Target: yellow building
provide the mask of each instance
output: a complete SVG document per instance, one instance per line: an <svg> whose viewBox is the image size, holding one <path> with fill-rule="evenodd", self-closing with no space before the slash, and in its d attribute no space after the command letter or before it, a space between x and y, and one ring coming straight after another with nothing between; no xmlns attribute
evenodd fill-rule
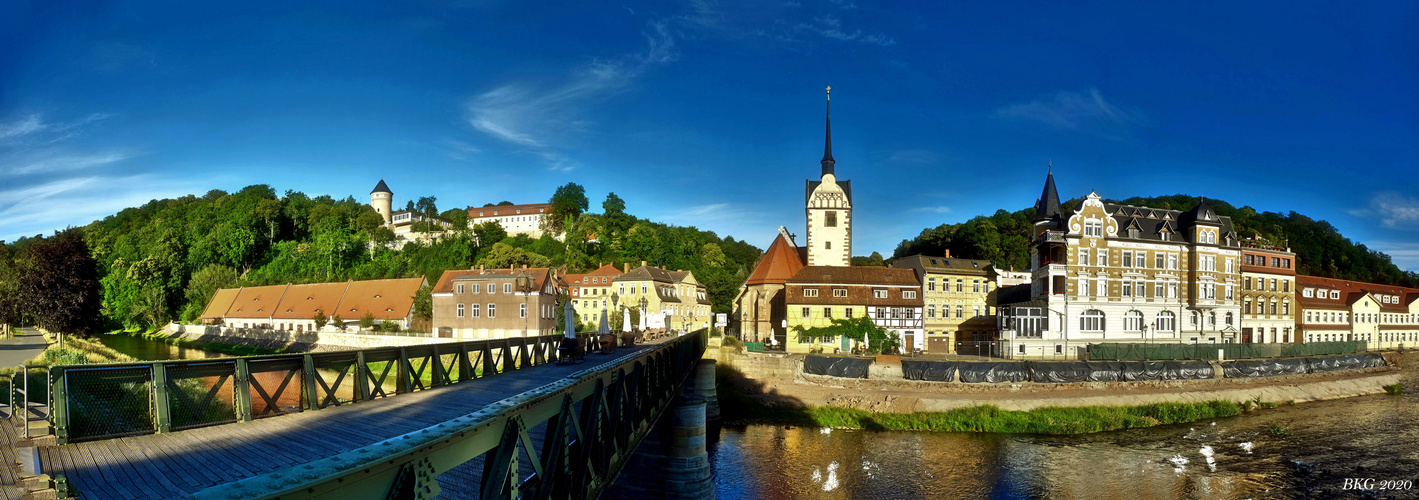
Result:
<svg viewBox="0 0 1419 500"><path fill-rule="evenodd" d="M989 261L968 259L951 258L948 250L943 257L915 255L894 259L890 266L915 270L924 296L925 351L934 354L954 353L962 350L972 353L989 350L988 343L994 340L996 329L993 298L996 290Z"/></svg>
<svg viewBox="0 0 1419 500"><path fill-rule="evenodd" d="M598 323L602 310L607 311L608 315L620 309L619 297L613 297L613 289L612 280L624 273L613 265L607 264L591 272L583 274L568 274L561 277L567 288L568 296L581 323ZM608 322L614 325L615 319L608 317Z"/></svg>
<svg viewBox="0 0 1419 500"><path fill-rule="evenodd" d="M846 351L853 347L849 339L827 338L811 340L800 339L795 333L796 329L829 326L834 319L849 319L865 315L873 320L874 324L898 335L904 350L921 350L923 343L923 331L921 287L913 270L871 266L853 267L829 266L806 266L785 283L785 301L787 305L787 352L806 353L818 348L830 353L835 349Z"/></svg>

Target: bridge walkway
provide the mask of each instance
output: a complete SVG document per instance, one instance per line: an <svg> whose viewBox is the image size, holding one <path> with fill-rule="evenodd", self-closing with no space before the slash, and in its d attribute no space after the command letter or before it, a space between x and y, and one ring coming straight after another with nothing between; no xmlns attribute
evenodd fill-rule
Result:
<svg viewBox="0 0 1419 500"><path fill-rule="evenodd" d="M637 353L660 344L664 339L616 349L614 355L588 354L584 363L558 366L550 363L427 390L355 404L190 430L44 447L40 449L41 473L65 475L82 498L124 499L128 500L181 498L203 489L292 467L422 429L481 409L494 402L556 382L572 374ZM471 462L465 474L448 474L439 481L474 481L468 490L448 483L445 494L476 489L476 469ZM542 432L532 432L539 448Z"/></svg>

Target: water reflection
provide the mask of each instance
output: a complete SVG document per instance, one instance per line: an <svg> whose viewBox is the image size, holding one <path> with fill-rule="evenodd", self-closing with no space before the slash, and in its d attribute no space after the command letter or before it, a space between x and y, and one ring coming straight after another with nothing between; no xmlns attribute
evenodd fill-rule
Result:
<svg viewBox="0 0 1419 500"><path fill-rule="evenodd" d="M96 336L99 342L106 346L126 355L131 356L139 360L203 359L223 356L222 354L209 352L199 349L175 346L166 343L120 334L105 334Z"/></svg>
<svg viewBox="0 0 1419 500"><path fill-rule="evenodd" d="M1242 416L1186 425L1081 436L1049 437L930 433L840 431L761 425L723 429L711 452L719 498L1089 498L1156 499L1187 498L1275 498L1351 496L1359 492L1343 490L1345 477L1419 480L1419 414L1414 403L1393 396L1373 396L1288 406ZM1368 493L1373 498L1419 498L1415 490ZM1288 431L1276 436L1269 430L1273 424Z"/></svg>

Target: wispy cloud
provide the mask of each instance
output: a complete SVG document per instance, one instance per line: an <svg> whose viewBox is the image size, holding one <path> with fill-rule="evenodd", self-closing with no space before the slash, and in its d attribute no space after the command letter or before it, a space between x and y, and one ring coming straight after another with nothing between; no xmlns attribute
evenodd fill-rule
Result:
<svg viewBox="0 0 1419 500"><path fill-rule="evenodd" d="M48 152L17 161L12 166L3 172L12 175L50 174L68 172L89 169L119 162L132 157L130 153L118 152L108 152L89 154L69 154L53 151Z"/></svg>
<svg viewBox="0 0 1419 500"><path fill-rule="evenodd" d="M11 241L19 237L46 233L72 225L79 226L112 214L125 208L139 206L151 200L202 192L206 190L192 179L173 180L146 175L130 176L109 176L97 175L65 178L30 186L0 191L0 220L9 220L0 234L0 239ZM75 204L73 200L86 200Z"/></svg>
<svg viewBox="0 0 1419 500"><path fill-rule="evenodd" d="M570 136L585 128L586 122L577 117L596 101L624 90L652 66L673 61L676 57L674 39L664 21L648 23L645 33L646 45L645 50L606 60L594 60L573 71L568 81L558 87L544 88L522 82L507 83L479 95L466 104L467 122L477 130L500 141L525 148L545 162L550 170L569 171L577 167L575 162L558 151Z"/></svg>
<svg viewBox="0 0 1419 500"><path fill-rule="evenodd" d="M1085 92L1060 91L1050 96L1043 96L1031 102L1007 105L996 110L994 116L1001 118L1038 122L1057 129L1088 132L1117 139L1133 127L1148 124L1148 118L1140 111L1110 102L1095 88Z"/></svg>
<svg viewBox="0 0 1419 500"><path fill-rule="evenodd" d="M923 213L927 213L944 214L949 213L953 210L948 206L928 206L924 207L918 207L911 210L912 212Z"/></svg>
<svg viewBox="0 0 1419 500"><path fill-rule="evenodd" d="M1390 256L1393 263L1402 269L1410 271L1419 272L1419 242L1381 241L1366 242L1367 249L1378 251Z"/></svg>
<svg viewBox="0 0 1419 500"><path fill-rule="evenodd" d="M481 149L465 142L449 138L445 138L445 152L449 158L459 161L470 161L472 157L481 152Z"/></svg>
<svg viewBox="0 0 1419 500"><path fill-rule="evenodd" d="M866 33L859 29L855 29L850 32L843 28L841 20L834 16L826 15L814 18L811 22L794 24L788 31L791 36L786 38L793 39L798 35L805 33L818 35L824 38L845 42L851 42L882 46L889 46L897 44L894 39L882 33Z"/></svg>
<svg viewBox="0 0 1419 500"><path fill-rule="evenodd" d="M119 162L132 157L133 153L110 148L100 151L82 151L64 142L79 135L84 126L107 118L111 115L96 112L74 120L50 122L41 114L35 113L0 124L0 174L15 176L64 173L95 168Z"/></svg>
<svg viewBox="0 0 1419 500"><path fill-rule="evenodd" d="M8 139L16 137L20 137L42 131L47 128L40 115L36 114L31 114L8 123L0 123L0 139Z"/></svg>
<svg viewBox="0 0 1419 500"><path fill-rule="evenodd" d="M1392 229L1407 230L1419 230L1419 198L1412 197L1398 192L1387 191L1378 193L1371 197L1368 208L1349 210L1350 215L1377 218L1384 227Z"/></svg>
<svg viewBox="0 0 1419 500"><path fill-rule="evenodd" d="M690 206L652 215L651 220L679 226L693 226L703 230L713 231L721 236L735 236L739 238L754 237L761 237L772 233L764 231L764 227L775 227L768 214L759 206L749 204L729 203L720 202Z"/></svg>

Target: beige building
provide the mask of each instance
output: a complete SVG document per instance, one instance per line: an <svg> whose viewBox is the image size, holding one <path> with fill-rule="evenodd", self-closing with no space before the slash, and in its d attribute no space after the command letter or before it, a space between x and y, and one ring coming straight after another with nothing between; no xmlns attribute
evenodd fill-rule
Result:
<svg viewBox="0 0 1419 500"><path fill-rule="evenodd" d="M494 222L498 224L510 235L527 235L532 238L540 238L543 232L544 221L552 207L548 202L538 204L508 205L468 208L468 219L469 227L488 222Z"/></svg>
<svg viewBox="0 0 1419 500"><path fill-rule="evenodd" d="M654 317L663 317L663 325L655 326L653 321L648 321L648 328L675 330L687 329L692 330L705 327L709 322L711 306L704 286L696 281L692 273L682 270L672 271L648 265L643 261L641 266L630 270L612 279L611 293L613 309L609 313L620 314L620 307L636 308L643 314L650 314Z"/></svg>
<svg viewBox="0 0 1419 500"><path fill-rule="evenodd" d="M1241 263L1241 343L1286 343L1298 341L1293 334L1296 327L1295 312L1296 256L1287 249L1276 248L1254 240L1243 240Z"/></svg>
<svg viewBox="0 0 1419 500"><path fill-rule="evenodd" d="M1297 276L1299 310L1296 314L1299 342L1365 341L1369 349L1396 349L1402 347L1411 348L1419 342L1419 290L1394 286L1308 276Z"/></svg>
<svg viewBox="0 0 1419 500"><path fill-rule="evenodd" d="M992 267L990 261L952 258L948 251L941 257L916 255L893 259L891 267L914 270L921 286L924 297L925 352L936 354L956 353L960 350L974 353L990 350L989 345L995 338L996 322L994 315L994 293L997 289L992 278Z"/></svg>
<svg viewBox="0 0 1419 500"><path fill-rule="evenodd" d="M620 295L613 296L613 280L624 273L608 263L589 273L563 275L561 279L567 283L569 298L581 323L598 323L602 311L606 311L610 314L618 311L623 304L619 303ZM608 317L608 322L615 324L614 318ZM628 264L625 269L629 271Z"/></svg>
<svg viewBox="0 0 1419 500"><path fill-rule="evenodd" d="M367 314L379 322L390 321L407 330L413 320L414 295L427 283L423 277L326 283L248 287L217 290L200 319L207 324L219 324L239 328L259 328L298 332L316 330L314 319L317 310L328 319L326 329L358 328L361 319ZM333 322L336 315L341 319L340 323Z"/></svg>
<svg viewBox="0 0 1419 500"><path fill-rule="evenodd" d="M784 290L785 282L802 269L805 258L804 250L795 244L792 237L784 227L780 226L778 235L761 257L757 265L740 289L731 312L731 332L746 341L766 342L772 337L777 337L781 346L786 341L785 332L787 316Z"/></svg>
<svg viewBox="0 0 1419 500"><path fill-rule="evenodd" d="M1036 207L1035 238L1031 245L1032 271L1031 300L1010 305L1003 314L1002 349L1011 357L1076 357L1088 343L1125 342L1223 343L1240 341L1240 244L1229 217L1219 216L1204 202L1185 212L1104 203L1098 193L1090 193L1074 213L1062 212L1051 172Z"/></svg>
<svg viewBox="0 0 1419 500"><path fill-rule="evenodd" d="M370 204L384 219L385 226L394 234L396 240L389 245L396 247L406 242L427 242L434 241L441 237L451 226L448 222L440 219L427 219L424 215L406 210L393 211L393 193L382 178L370 194L371 200ZM430 220L430 224L418 224L426 220Z"/></svg>
<svg viewBox="0 0 1419 500"><path fill-rule="evenodd" d="M524 268L516 269L478 269L445 271L433 289L433 325L439 336L466 339L481 339L551 335L556 333L557 291L551 270L547 268Z"/></svg>

